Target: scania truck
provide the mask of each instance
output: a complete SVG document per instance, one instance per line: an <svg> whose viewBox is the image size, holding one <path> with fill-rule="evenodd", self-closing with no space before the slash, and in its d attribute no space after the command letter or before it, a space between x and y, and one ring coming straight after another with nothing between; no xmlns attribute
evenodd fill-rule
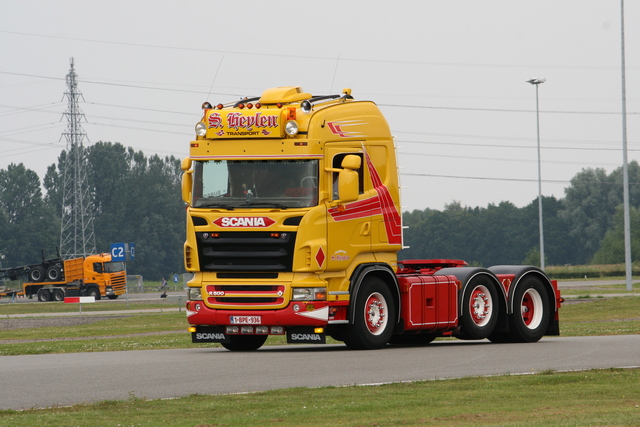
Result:
<svg viewBox="0 0 640 427"><path fill-rule="evenodd" d="M126 292L126 275L124 262L111 262L111 254L103 253L65 260L59 257L48 259L43 258L40 263L8 268L0 270L0 278L6 278L10 280L27 279L22 285L24 295L31 298L35 295L39 301L63 301L66 296L92 296L99 301L103 296L113 300Z"/></svg>
<svg viewBox="0 0 640 427"><path fill-rule="evenodd" d="M196 137L190 144L189 156L183 160L182 198L188 206L184 262L193 279L188 282L187 317L193 343L219 343L229 350L252 351L262 346L269 335L285 335L288 343L325 343L327 335L353 349L378 349L390 344L425 344L442 335L475 340L487 338L494 342L535 342L545 335L559 335L558 311L562 300L556 284L542 270L534 266L502 265L486 268L469 266L465 261L452 259L397 260L403 246L401 210L395 144L388 124L375 102L353 99L350 88L337 95L314 96L295 86L268 89L259 96L228 104L203 103L203 117L195 126Z"/></svg>

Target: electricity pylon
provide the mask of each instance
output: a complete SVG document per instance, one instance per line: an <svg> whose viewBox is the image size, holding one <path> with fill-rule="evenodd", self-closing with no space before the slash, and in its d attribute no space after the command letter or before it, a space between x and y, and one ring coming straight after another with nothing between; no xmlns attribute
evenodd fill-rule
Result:
<svg viewBox="0 0 640 427"><path fill-rule="evenodd" d="M77 87L77 75L74 69L74 61L72 57L70 61L71 68L66 77L67 90L64 94L68 101L68 107L63 116L67 118L67 128L62 134L67 140L66 155L64 160L60 248L60 254L63 259L70 259L85 256L96 253L95 238L89 188L86 173L87 165L86 152L82 144L87 135L81 127L81 120L86 119L78 103L80 98L84 99Z"/></svg>

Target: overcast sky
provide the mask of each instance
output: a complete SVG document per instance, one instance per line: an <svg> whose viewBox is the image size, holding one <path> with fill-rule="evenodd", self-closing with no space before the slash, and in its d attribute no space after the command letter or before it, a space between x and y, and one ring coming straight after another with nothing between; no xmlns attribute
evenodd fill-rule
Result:
<svg viewBox="0 0 640 427"><path fill-rule="evenodd" d="M453 200L472 207L510 201L522 207L537 199L536 100L535 87L525 82L531 78L546 78L539 91L543 195L562 198L571 178L583 168L604 168L608 173L622 164L622 132L620 0L459 1L216 1L49 1L0 0L0 170L12 163L22 163L43 178L47 166L54 163L67 142L61 136L67 124L62 115L67 107L65 78L73 56L84 100L80 105L88 120L83 125L90 145L98 141L118 142L150 155L186 157L194 126L200 118L202 101L227 102L246 96L256 96L269 87L296 85L315 95L339 93L344 87L352 88L355 99L371 99L381 107L397 140L401 173L403 210L442 209ZM629 160L640 160L640 0L625 0L625 12L628 132Z"/></svg>

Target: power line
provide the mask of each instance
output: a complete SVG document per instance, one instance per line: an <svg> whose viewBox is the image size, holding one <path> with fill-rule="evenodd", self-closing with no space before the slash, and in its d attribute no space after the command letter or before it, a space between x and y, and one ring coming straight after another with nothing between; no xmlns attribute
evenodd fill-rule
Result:
<svg viewBox="0 0 640 427"><path fill-rule="evenodd" d="M200 52L224 54L231 54L256 57L254 56L281 58L308 59L336 62L336 56L319 56L269 53L262 51L253 51L253 52L192 47L173 46L115 41L40 34L12 31L0 30L0 33L43 38L56 39L93 43L156 49L174 50L188 52ZM372 58L350 58L341 56L339 61L369 63L399 64L424 66L455 67L506 68L523 69L540 68L541 64L492 64L424 61ZM569 69L618 70L617 66L569 65L544 65L543 68L558 69ZM626 67L631 70L640 67Z"/></svg>
<svg viewBox="0 0 640 427"><path fill-rule="evenodd" d="M461 107L426 106L402 104L385 104L377 103L378 106L383 107L403 108L424 109L441 110L464 111L502 112L515 113L531 113L536 111L534 110L512 109L489 108ZM572 111L550 110L540 110L540 113L551 114L577 114L600 115L620 115L620 112L585 111ZM637 115L640 114L639 112L627 112L627 114Z"/></svg>
<svg viewBox="0 0 640 427"><path fill-rule="evenodd" d="M535 149L535 146L515 145L493 144L476 144L470 143L450 142L428 141L409 141L406 140L402 141L397 141L403 143L410 143L434 145L458 146L463 147L486 148L516 149ZM596 151L620 151L620 148L611 148L593 147L589 148L581 147L563 147L543 146L542 148L546 150L565 150ZM631 151L640 151L640 149L628 149Z"/></svg>
<svg viewBox="0 0 640 427"><path fill-rule="evenodd" d="M467 107L456 107L434 106L415 105L403 104L388 104L378 103L377 105L381 107L421 109L439 110L464 111L498 112L517 113L531 113L535 110L517 109L493 108ZM82 84L91 84L140 89L164 91L184 93L194 93L201 94L204 92L184 89L164 88L155 86L147 86L99 81L87 80L82 80ZM598 115L619 115L619 112L601 111L578 111L546 110L540 110L540 113L549 114L575 114ZM25 77L40 78L60 80L59 78L29 74L0 71L0 74L16 75ZM243 94L234 93L236 94L216 92L211 92L215 95L237 97L242 98ZM627 112L628 115L639 115L640 112Z"/></svg>
<svg viewBox="0 0 640 427"><path fill-rule="evenodd" d="M493 161L513 163L515 162L526 163L537 163L537 160L524 158L507 158L487 157L469 156L449 155L426 153L405 152L400 150L397 151L398 156L418 156L442 158L462 159L471 160ZM542 163L547 164L581 165L583 166L587 165L598 166L602 166L602 163L572 162L547 160ZM610 163L609 166L618 166L618 163Z"/></svg>
<svg viewBox="0 0 640 427"><path fill-rule="evenodd" d="M425 177L438 178L479 180L495 181L518 182L538 182L538 179L516 178L505 178L487 177L467 176L451 175L437 174L415 173L410 173L400 172L400 176L414 176ZM543 180L543 182L549 183L566 184L572 182L568 180Z"/></svg>

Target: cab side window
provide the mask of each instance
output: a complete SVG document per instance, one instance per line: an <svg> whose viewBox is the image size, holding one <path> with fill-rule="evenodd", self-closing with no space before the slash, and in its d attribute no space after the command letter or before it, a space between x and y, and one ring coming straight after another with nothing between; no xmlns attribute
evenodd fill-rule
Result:
<svg viewBox="0 0 640 427"><path fill-rule="evenodd" d="M94 263L93 266L94 271L98 273L103 273L103 267L102 263Z"/></svg>
<svg viewBox="0 0 640 427"><path fill-rule="evenodd" d="M332 168L337 169L341 169L342 160L348 155L355 155L361 158L360 167L357 171L358 173L359 189L359 194L364 194L364 171L363 167L364 163L362 153L342 153L334 156L332 163ZM333 172L332 175L333 189L332 189L334 197L332 198L337 199L337 188L338 172Z"/></svg>

